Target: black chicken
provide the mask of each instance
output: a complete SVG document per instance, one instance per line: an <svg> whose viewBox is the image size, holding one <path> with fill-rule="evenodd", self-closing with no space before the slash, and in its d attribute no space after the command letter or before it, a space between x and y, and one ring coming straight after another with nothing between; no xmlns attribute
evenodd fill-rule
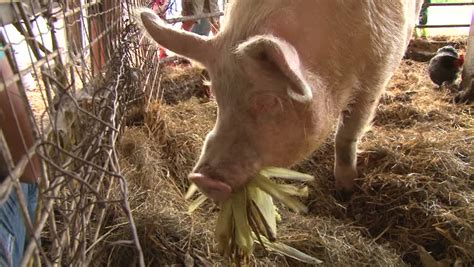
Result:
<svg viewBox="0 0 474 267"><path fill-rule="evenodd" d="M428 70L430 78L434 83L440 86L445 82L449 83L453 83L457 78L459 74L464 63L464 57L461 55L459 55L455 48L451 46L446 46L439 49L434 57L430 61Z"/></svg>

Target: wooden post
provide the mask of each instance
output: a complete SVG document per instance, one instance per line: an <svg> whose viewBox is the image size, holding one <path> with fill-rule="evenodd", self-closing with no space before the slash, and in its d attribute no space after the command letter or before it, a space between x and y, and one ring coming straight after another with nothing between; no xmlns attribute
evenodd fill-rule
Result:
<svg viewBox="0 0 474 267"><path fill-rule="evenodd" d="M469 103L474 102L474 11L471 20L470 32L469 34L467 51L465 57L465 63L463 68L462 77L462 81L460 87L461 93L456 97L455 101L463 103L465 102Z"/></svg>
<svg viewBox="0 0 474 267"><path fill-rule="evenodd" d="M67 39L69 47L75 56L76 56L83 51L83 35L82 37L83 29L82 20L81 16L82 16L81 12L77 12L70 15L65 18L67 35ZM81 0L67 0L66 5L66 10L72 10L81 6Z"/></svg>
<svg viewBox="0 0 474 267"><path fill-rule="evenodd" d="M103 15L100 14L103 12L103 2L92 5L88 10L90 33L90 42L94 42L91 46L91 56L92 72L94 76L102 76L101 72L105 64L105 55L104 51L103 40L98 40L104 38L100 36L104 29L104 22ZM89 0L88 3L93 1Z"/></svg>

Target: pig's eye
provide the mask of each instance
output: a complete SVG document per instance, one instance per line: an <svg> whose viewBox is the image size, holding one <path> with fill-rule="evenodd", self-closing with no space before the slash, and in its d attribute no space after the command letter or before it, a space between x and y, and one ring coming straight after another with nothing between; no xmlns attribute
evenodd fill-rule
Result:
<svg viewBox="0 0 474 267"><path fill-rule="evenodd" d="M255 115L268 114L274 114L274 113L282 110L283 109L281 101L281 99L277 96L273 94L267 93L263 93L254 95L250 98L250 102L252 111Z"/></svg>

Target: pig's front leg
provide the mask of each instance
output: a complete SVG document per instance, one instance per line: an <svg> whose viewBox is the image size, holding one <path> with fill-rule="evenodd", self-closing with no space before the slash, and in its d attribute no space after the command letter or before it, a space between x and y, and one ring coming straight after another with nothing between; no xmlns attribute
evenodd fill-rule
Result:
<svg viewBox="0 0 474 267"><path fill-rule="evenodd" d="M381 92L377 92L374 96L367 93L360 93L348 110L342 112L339 120L339 124L336 135L335 146L335 165L334 169L335 183L336 190L344 192L353 192L355 185L355 181L354 179L358 177L357 166L357 143L359 139L363 134L366 127L372 118Z"/></svg>

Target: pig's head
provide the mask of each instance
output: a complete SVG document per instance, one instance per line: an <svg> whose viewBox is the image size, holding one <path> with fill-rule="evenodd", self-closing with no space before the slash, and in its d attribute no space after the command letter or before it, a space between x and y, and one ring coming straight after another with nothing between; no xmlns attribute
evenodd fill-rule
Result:
<svg viewBox="0 0 474 267"><path fill-rule="evenodd" d="M189 178L193 182L209 197L220 202L228 198L232 192L242 187L264 166L288 166L303 158L314 149L322 130L315 126L325 117L314 111L319 104L324 107L325 103L314 103L311 87L314 83L302 67L297 51L288 43L272 35L259 35L237 44L229 44L224 33L212 39L168 27L153 13L142 10L141 17L144 28L161 45L179 54L203 63L209 71L213 90L218 106L218 117L214 128L207 136L199 160Z"/></svg>

